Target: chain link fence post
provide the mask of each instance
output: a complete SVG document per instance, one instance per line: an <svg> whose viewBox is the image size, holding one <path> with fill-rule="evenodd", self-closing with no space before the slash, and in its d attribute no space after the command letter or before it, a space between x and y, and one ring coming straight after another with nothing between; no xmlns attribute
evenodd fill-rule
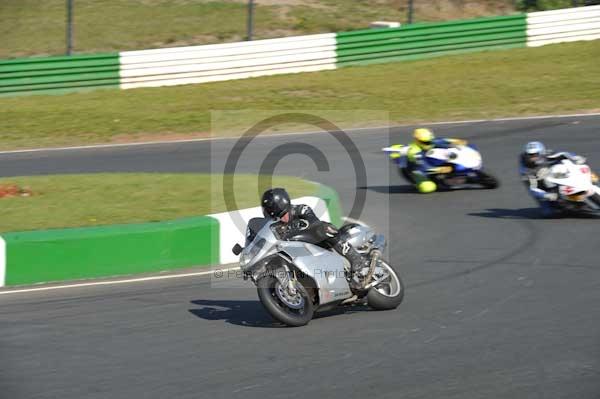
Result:
<svg viewBox="0 0 600 399"><path fill-rule="evenodd" d="M253 40L254 16L254 1L252 0L248 0L247 21L247 40L249 41Z"/></svg>
<svg viewBox="0 0 600 399"><path fill-rule="evenodd" d="M409 0L408 5L408 24L412 24L413 23L414 5L414 0Z"/></svg>
<svg viewBox="0 0 600 399"><path fill-rule="evenodd" d="M67 10L67 17L66 38L66 55L72 55L73 47L73 0L66 0L67 2L66 6Z"/></svg>

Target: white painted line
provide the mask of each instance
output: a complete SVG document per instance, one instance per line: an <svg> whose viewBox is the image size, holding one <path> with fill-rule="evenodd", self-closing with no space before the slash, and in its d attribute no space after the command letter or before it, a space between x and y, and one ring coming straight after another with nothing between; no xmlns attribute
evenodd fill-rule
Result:
<svg viewBox="0 0 600 399"><path fill-rule="evenodd" d="M579 117L600 116L600 113L582 113L578 114L567 114L547 115L543 115L523 117L510 117L490 119L467 120L461 121L438 122L426 123L421 123L402 125L394 126L397 127L408 126L421 125L425 125L462 124L471 123L494 122L528 120L551 119L568 118Z"/></svg>
<svg viewBox="0 0 600 399"><path fill-rule="evenodd" d="M183 278L188 277L209 275L217 271L226 272L239 269L239 267L232 267L225 269L215 269L207 271L181 274L176 274L136 278L119 280L103 281L70 284L53 286L31 288L17 289L4 291L0 291L0 295L6 295L41 291L56 290L93 286L114 285L159 280Z"/></svg>
<svg viewBox="0 0 600 399"><path fill-rule="evenodd" d="M0 287L3 287L5 285L6 271L6 244L3 238L1 236L0 238Z"/></svg>
<svg viewBox="0 0 600 399"><path fill-rule="evenodd" d="M550 119L570 118L579 117L594 117L600 116L600 113L582 113L578 114L543 115L524 117L512 117L489 119L481 119L454 121L426 122L418 122L399 125L376 126L357 128L341 129L348 133L358 132L372 130L393 129L411 126L468 124L473 123L488 123L510 121ZM112 148L174 144L200 142L206 141L237 140L241 136L234 136L232 137L213 137L164 141L152 141L133 143L105 144L62 147L39 148L18 150L0 151L0 155L41 152L84 150ZM261 138L300 135L322 134L324 131L309 131L307 132L293 132L270 134L264 136L260 136Z"/></svg>
<svg viewBox="0 0 600 399"><path fill-rule="evenodd" d="M0 154L14 154L23 153L61 151L81 150L109 148L130 147L141 146L158 145L182 143L214 140L214 138L199 138L195 139L188 139L168 141L152 141L132 143L106 144L62 147L39 148L18 150L0 151Z"/></svg>

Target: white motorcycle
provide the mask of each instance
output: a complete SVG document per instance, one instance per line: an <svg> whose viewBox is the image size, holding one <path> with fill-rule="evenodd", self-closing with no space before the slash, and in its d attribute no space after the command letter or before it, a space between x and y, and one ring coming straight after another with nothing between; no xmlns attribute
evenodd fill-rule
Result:
<svg viewBox="0 0 600 399"><path fill-rule="evenodd" d="M257 287L259 299L273 318L289 326L301 326L307 324L313 317L315 311L329 310L337 306L365 302L374 309L381 310L395 309L403 300L404 286L396 268L388 264L381 256L385 246L385 237L376 233L367 226L356 224L348 224L339 229L339 233L342 240L349 243L362 254L371 260L367 266L353 276L350 271L350 265L346 258L324 245L323 228L317 224L310 226L305 221L299 221L298 234L285 240L280 239L283 227L281 223L262 218L255 218L250 220L247 227L245 248L237 244L232 249L233 253L240 256L240 266L245 280L250 278ZM352 279L356 279L354 284L350 284Z"/></svg>
<svg viewBox="0 0 600 399"><path fill-rule="evenodd" d="M588 165L578 165L569 160L565 159L559 163L548 168L543 169L539 172L544 181L545 186L549 189L556 190L558 197L554 204L561 209L571 211L600 211L600 188L593 183L597 178Z"/></svg>

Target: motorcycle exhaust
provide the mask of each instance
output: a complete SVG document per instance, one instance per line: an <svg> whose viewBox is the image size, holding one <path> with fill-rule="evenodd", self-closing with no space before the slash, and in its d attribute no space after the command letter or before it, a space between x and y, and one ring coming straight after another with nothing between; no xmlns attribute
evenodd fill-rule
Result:
<svg viewBox="0 0 600 399"><path fill-rule="evenodd" d="M382 253L378 250L373 250L371 258L370 267L366 277L364 281L365 282L363 288L364 289L366 289L368 284L371 280L375 270L376 265L381 254Z"/></svg>

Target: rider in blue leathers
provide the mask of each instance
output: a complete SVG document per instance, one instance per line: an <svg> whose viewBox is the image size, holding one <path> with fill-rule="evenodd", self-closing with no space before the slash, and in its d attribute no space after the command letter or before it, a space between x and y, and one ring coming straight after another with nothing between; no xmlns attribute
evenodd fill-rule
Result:
<svg viewBox="0 0 600 399"><path fill-rule="evenodd" d="M408 180L412 182L420 193L430 193L437 190L437 184L430 178L430 174L448 173L448 166L437 167L427 164L425 157L425 153L432 148L446 148L454 146L468 144L465 140L450 138L436 138L434 134L430 129L424 128L416 128L413 133L414 141L408 146L407 157L407 167L405 172L402 168L402 172ZM402 157L398 154L393 153L389 157L396 162ZM401 147L401 145L393 145L392 148L397 147Z"/></svg>

